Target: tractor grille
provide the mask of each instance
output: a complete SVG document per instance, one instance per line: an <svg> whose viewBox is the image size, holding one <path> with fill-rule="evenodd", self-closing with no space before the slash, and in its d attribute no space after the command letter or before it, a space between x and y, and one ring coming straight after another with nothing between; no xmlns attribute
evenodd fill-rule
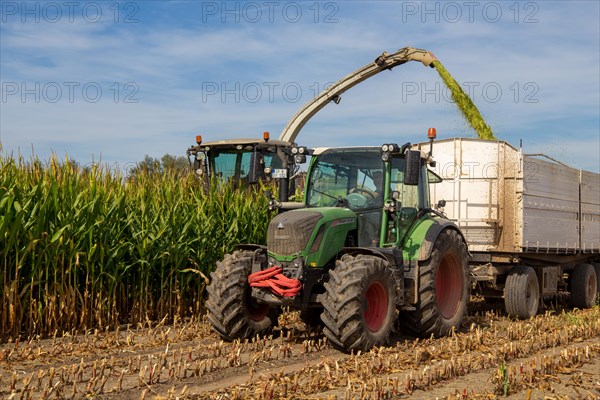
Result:
<svg viewBox="0 0 600 400"><path fill-rule="evenodd" d="M298 211L300 212L288 211L277 216L269 223L267 243L269 251L278 255L286 256L295 254L304 250L310 238L316 224L321 218L323 214L316 212Z"/></svg>

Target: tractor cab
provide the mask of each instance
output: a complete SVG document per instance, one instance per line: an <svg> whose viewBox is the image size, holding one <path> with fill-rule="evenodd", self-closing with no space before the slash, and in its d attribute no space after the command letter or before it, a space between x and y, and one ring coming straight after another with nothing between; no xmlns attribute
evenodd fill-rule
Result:
<svg viewBox="0 0 600 400"><path fill-rule="evenodd" d="M379 147L348 148L340 149L315 149L312 165L309 169L305 202L307 208L330 207L347 207L355 213L357 221L357 229L352 239L355 245L362 247L389 247L399 244L398 239L420 210L429 207L428 192L428 177L425 159L421 162L420 154L412 158L411 164L412 181L406 179L406 158L399 147L396 152L389 152L387 148L396 145L385 145L385 152ZM401 149L412 154L406 145ZM412 171L416 169L416 175Z"/></svg>

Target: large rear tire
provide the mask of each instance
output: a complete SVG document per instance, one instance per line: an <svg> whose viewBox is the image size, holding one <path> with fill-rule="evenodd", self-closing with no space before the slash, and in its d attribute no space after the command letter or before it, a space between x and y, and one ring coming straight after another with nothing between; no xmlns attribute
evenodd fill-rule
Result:
<svg viewBox="0 0 600 400"><path fill-rule="evenodd" d="M594 305L597 294L597 285L598 283L594 267L589 264L577 264L571 273L571 277L570 281L571 285L570 290L571 294L570 296L571 304L575 307L583 309L592 307Z"/></svg>
<svg viewBox="0 0 600 400"><path fill-rule="evenodd" d="M536 315L539 307L539 302L540 296L538 279L534 269L528 266L516 266L507 277L504 290L505 307L508 314L521 319L528 319Z"/></svg>
<svg viewBox="0 0 600 400"><path fill-rule="evenodd" d="M237 251L230 255L226 254L223 261L217 263L217 268L211 275L211 283L207 286L208 298L206 304L208 311L208 319L215 331L225 340L243 339L252 337L257 334L267 333L277 322L278 309L265 304L256 303L251 297L251 291L247 280L252 268L252 261L253 251Z"/></svg>
<svg viewBox="0 0 600 400"><path fill-rule="evenodd" d="M431 256L427 261L418 263L420 274L418 283L419 297L414 311L401 311L399 318L400 325L403 330L419 337L442 336L459 327L466 312L466 308L470 293L469 286L469 276L467 248L459 233L450 229L441 232L435 242Z"/></svg>
<svg viewBox="0 0 600 400"><path fill-rule="evenodd" d="M323 331L333 346L346 352L362 350L367 351L374 347L388 344L390 335L396 318L396 299L395 280L387 261L378 257L367 255L360 255L354 256L346 255L337 261L334 269L329 272L329 280L325 285L326 292L318 297L324 309L321 318L324 325Z"/></svg>

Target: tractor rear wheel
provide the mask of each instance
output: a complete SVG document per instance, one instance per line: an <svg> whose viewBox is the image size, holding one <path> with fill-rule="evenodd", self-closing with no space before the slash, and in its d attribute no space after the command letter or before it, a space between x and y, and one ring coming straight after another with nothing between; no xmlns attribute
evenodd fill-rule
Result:
<svg viewBox="0 0 600 400"><path fill-rule="evenodd" d="M251 297L251 290L247 280L252 268L252 261L253 251L237 251L230 255L226 254L223 261L217 263L217 269L211 273L211 283L207 286L208 298L206 304L208 311L208 319L215 331L225 340L244 339L269 331L277 322L278 314L278 309L265 304L255 302Z"/></svg>
<svg viewBox="0 0 600 400"><path fill-rule="evenodd" d="M571 273L570 285L571 283L570 292L571 292L570 296L571 304L575 307L583 309L593 307L597 294L597 285L598 283L594 267L589 264L577 264Z"/></svg>
<svg viewBox="0 0 600 400"><path fill-rule="evenodd" d="M466 308L470 293L469 286L469 276L467 248L459 233L450 229L441 232L435 242L431 256L427 261L419 263L418 300L414 311L401 311L399 321L402 329L414 335L422 337L441 336L448 334L451 330L459 327L466 312Z"/></svg>
<svg viewBox="0 0 600 400"><path fill-rule="evenodd" d="M539 288L539 282L535 271L532 267L526 266L516 266L507 277L504 290L505 309L509 315L522 319L527 319L536 315L539 307L539 301L540 297Z"/></svg>
<svg viewBox="0 0 600 400"><path fill-rule="evenodd" d="M319 300L324 308L321 318L324 325L323 331L333 346L347 352L360 350L367 351L373 347L387 344L396 318L396 294L395 281L388 262L381 258L369 255L345 255L329 273L329 281L324 285L326 290L324 294L320 295Z"/></svg>

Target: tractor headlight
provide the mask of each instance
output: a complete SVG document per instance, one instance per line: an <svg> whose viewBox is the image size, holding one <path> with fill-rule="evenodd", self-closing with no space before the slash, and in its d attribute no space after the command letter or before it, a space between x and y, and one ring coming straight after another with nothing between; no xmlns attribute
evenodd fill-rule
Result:
<svg viewBox="0 0 600 400"><path fill-rule="evenodd" d="M302 154L296 154L294 158L296 164L301 164L306 162L306 156Z"/></svg>

